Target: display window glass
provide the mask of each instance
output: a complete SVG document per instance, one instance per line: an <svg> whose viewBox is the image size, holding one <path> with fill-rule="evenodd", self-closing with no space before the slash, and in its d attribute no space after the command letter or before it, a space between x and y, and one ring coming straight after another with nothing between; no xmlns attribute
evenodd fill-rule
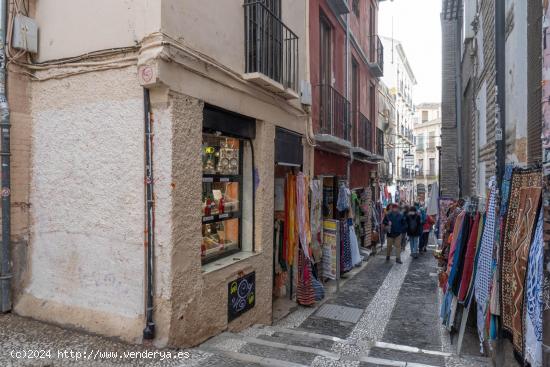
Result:
<svg viewBox="0 0 550 367"><path fill-rule="evenodd" d="M243 143L240 139L212 134L203 134L202 155L203 172L202 193L202 233L203 239L201 249L201 260L204 264L232 254L241 250L242 234L242 225L243 155Z"/></svg>

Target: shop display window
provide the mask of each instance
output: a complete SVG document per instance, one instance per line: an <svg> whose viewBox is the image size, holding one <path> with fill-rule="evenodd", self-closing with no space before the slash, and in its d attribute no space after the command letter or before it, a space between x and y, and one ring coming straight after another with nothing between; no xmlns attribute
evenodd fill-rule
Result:
<svg viewBox="0 0 550 367"><path fill-rule="evenodd" d="M223 257L228 256L241 250L242 233L242 225L243 155L243 142L235 138L203 133L202 156L203 171L202 194L202 233L203 239L201 249L201 262L205 264Z"/></svg>

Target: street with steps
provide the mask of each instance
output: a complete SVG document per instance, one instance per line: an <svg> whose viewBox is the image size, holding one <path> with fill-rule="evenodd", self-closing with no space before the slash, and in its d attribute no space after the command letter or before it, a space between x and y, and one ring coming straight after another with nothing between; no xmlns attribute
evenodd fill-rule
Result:
<svg viewBox="0 0 550 367"><path fill-rule="evenodd" d="M383 255L371 256L364 268L344 283L340 291L331 296L315 308L300 308L272 326L256 326L239 333L224 333L201 345L198 350L205 352L199 366L276 366L280 367L325 366L358 366L362 367L389 366L427 367L432 366L490 366L490 359L480 357L475 333L467 332L461 357L456 355L456 338L451 341L449 335L440 325L438 314L439 304L435 261L429 250L418 259L412 259L405 251L402 265L387 261Z"/></svg>
<svg viewBox="0 0 550 367"><path fill-rule="evenodd" d="M402 254L403 264L396 264L394 260L386 262L385 251L379 251L379 255L369 257L362 267L355 269L341 283L340 290L326 297L324 301L312 308L298 307L287 316L271 325L256 325L239 333L223 333L192 349L185 351L185 358L142 358L125 358L124 353L162 352L175 354L183 351L174 349L156 349L152 346L126 344L115 340L71 330L10 314L0 316L0 366L35 366L46 367L69 366L226 367L250 367L263 366L286 367L350 367L398 366L419 367L441 366L456 367L490 366L490 359L480 357L476 331L468 330L460 358L456 353L456 336L452 338L440 325L439 314L440 297L437 285L436 264L430 250L413 260L406 251ZM14 352L39 348L51 351L51 359L18 359L13 357ZM60 356L58 352L78 352L88 358ZM114 352L116 356L104 354Z"/></svg>

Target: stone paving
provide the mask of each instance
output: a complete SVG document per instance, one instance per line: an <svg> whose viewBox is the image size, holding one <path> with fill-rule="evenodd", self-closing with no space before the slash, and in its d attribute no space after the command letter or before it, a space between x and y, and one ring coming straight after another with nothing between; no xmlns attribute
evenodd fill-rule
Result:
<svg viewBox="0 0 550 367"><path fill-rule="evenodd" d="M321 367L349 367L398 366L421 367L440 366L451 367L474 366L491 366L489 359L479 356L475 333L467 334L462 358L455 355L455 347L448 334L440 325L438 315L440 296L438 292L435 261L429 252L413 260L406 251L402 256L403 264L385 261L385 255L372 256L365 267L343 283L340 292L332 295L317 307L298 309L272 326L257 325L237 334L224 333L193 349L188 350L164 349L126 344L109 339L69 330L12 315L0 315L0 366L169 366L246 367L261 366L294 367L306 366ZM12 351L34 350L52 350L52 358L13 358ZM346 321L330 319L327 308L344 306L348 312L337 317L353 316ZM55 355L60 351L79 352L83 355L68 357ZM146 352L164 352L164 357L146 358ZM114 351L116 356L94 355L95 351ZM129 358L123 354L131 352L141 353L139 358Z"/></svg>

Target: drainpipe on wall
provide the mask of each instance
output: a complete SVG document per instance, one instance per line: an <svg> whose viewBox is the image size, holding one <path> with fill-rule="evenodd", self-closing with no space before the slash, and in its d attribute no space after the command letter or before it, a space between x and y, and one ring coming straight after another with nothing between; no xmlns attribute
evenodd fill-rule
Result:
<svg viewBox="0 0 550 367"><path fill-rule="evenodd" d="M346 28L345 61L345 88L346 98L348 102L350 99L350 77L349 73L350 55L350 14L349 11L346 15ZM347 163L347 175L348 187L352 188L351 187L351 167L353 160L353 153L350 147L349 153L350 157ZM348 126L348 135L351 142L352 139L352 130L353 126ZM350 117L351 117L353 112L351 110Z"/></svg>
<svg viewBox="0 0 550 367"><path fill-rule="evenodd" d="M146 249L146 323L143 333L143 340L152 340L155 336L155 324L153 320L153 305L154 289L153 285L154 261L154 210L153 149L153 136L152 129L153 117L150 108L150 101L149 90L144 87L144 119L145 141L145 187L146 229L146 239L145 243Z"/></svg>
<svg viewBox="0 0 550 367"><path fill-rule="evenodd" d="M463 187L462 176L463 172L462 165L462 152L463 148L462 135L462 73L461 62L462 56L461 52L462 48L462 16L457 15L456 24L456 46L457 48L455 61L456 67L455 73L456 81L456 117L457 139L457 143L458 147L457 152L458 185L459 190L458 195L461 199L463 195Z"/></svg>
<svg viewBox="0 0 550 367"><path fill-rule="evenodd" d="M11 310L11 294L10 289L11 285L10 242L11 233L10 228L11 203L10 172L10 115L6 92L7 77L6 60L6 52L5 48L6 42L7 15L8 9L7 4L7 0L2 0L0 4L0 116L1 166L2 224L2 246L0 270L0 286L1 290L0 299L0 312L7 312Z"/></svg>

